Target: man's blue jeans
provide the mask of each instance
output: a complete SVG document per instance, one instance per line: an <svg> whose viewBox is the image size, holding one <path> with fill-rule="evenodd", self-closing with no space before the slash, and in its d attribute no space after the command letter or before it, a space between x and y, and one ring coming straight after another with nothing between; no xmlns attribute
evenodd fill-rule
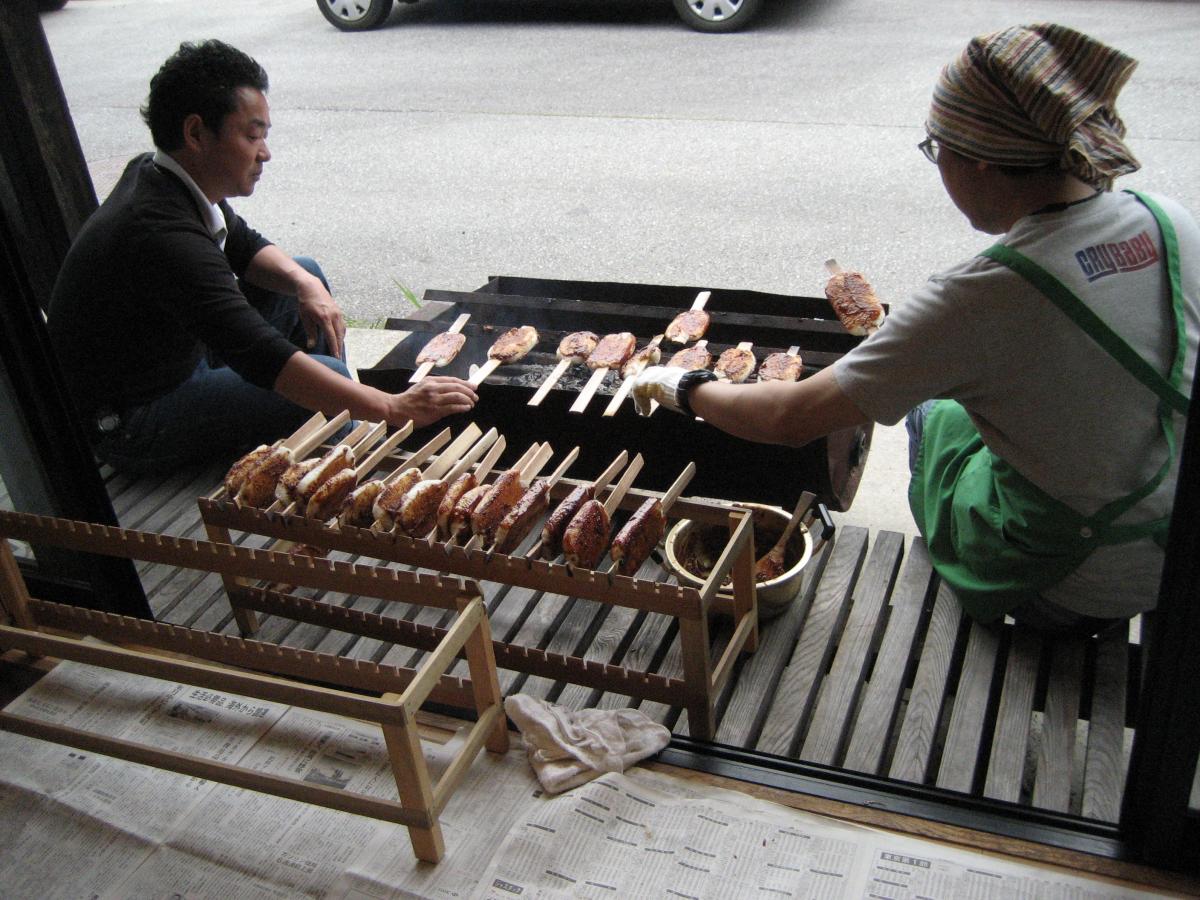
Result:
<svg viewBox="0 0 1200 900"><path fill-rule="evenodd" d="M252 385L210 355L202 359L188 379L175 390L148 403L121 411L119 427L103 437L94 449L98 457L118 470L138 474L173 471L184 465L215 460L230 460L262 443L269 443L292 432L313 414L273 391ZM242 285L245 295L267 321L301 349L305 349L305 337L295 297ZM323 335L310 353L314 359L349 378L349 372L343 360L329 355ZM309 257L296 257L296 261L329 286L319 265Z"/></svg>

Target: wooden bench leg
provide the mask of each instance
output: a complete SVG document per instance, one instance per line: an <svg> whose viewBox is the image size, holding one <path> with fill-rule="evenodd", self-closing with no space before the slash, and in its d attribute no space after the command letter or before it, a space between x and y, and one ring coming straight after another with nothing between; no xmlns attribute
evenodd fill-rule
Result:
<svg viewBox="0 0 1200 900"><path fill-rule="evenodd" d="M429 825L407 827L415 855L421 860L432 863L439 863L445 852L443 833L435 814L432 787L428 769L423 756L416 724L411 718L407 717L402 725L384 725L382 728L401 802L405 808L424 813L428 817ZM400 694L388 693L382 698L401 706Z"/></svg>
<svg viewBox="0 0 1200 900"><path fill-rule="evenodd" d="M491 706L500 706L502 702L493 647L486 612L479 627L475 628L464 646L476 709L480 715ZM494 753L506 753L509 748L509 735L505 717L500 714L485 740L485 748ZM460 615L470 602L472 598L464 598L457 604Z"/></svg>
<svg viewBox="0 0 1200 900"><path fill-rule="evenodd" d="M710 689L712 674L707 617L702 616L698 619L680 618L679 623L679 638L681 646L684 678L685 707L688 713L688 726L691 736L703 740L712 740L716 729L712 693Z"/></svg>

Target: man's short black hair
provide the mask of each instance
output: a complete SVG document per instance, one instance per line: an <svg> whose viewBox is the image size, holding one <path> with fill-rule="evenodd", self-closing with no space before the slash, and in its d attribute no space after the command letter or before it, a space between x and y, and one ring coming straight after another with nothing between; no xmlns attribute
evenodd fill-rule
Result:
<svg viewBox="0 0 1200 900"><path fill-rule="evenodd" d="M149 97L140 112L150 130L155 145L166 152L177 149L183 144L183 122L189 115L199 114L206 127L214 133L219 132L226 116L236 109L238 88L248 87L267 93L268 77L262 66L245 53L218 40L212 39L197 43L184 42L151 79Z"/></svg>

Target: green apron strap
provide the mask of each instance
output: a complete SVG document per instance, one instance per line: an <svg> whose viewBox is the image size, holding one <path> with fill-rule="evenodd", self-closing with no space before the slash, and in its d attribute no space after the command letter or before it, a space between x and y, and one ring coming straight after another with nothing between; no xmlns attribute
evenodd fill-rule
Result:
<svg viewBox="0 0 1200 900"><path fill-rule="evenodd" d="M1176 444L1171 411L1187 415L1190 399L1179 390L1186 353L1186 329L1177 236L1173 224L1162 209L1150 197L1130 191L1132 195L1149 210L1158 225L1164 248L1176 337L1172 363L1166 377L1160 374L1057 278L1019 252L1000 244L995 245L981 254L1011 269L1027 280L1138 380L1160 397L1158 412L1161 428L1168 447L1167 458L1158 472L1139 489L1106 505L1089 518L1098 523L1111 523L1152 493L1166 477L1176 457ZM1115 532L1122 530L1121 526L1108 525Z"/></svg>
<svg viewBox="0 0 1200 900"><path fill-rule="evenodd" d="M1154 217L1158 225L1166 254L1166 263L1171 291L1176 330L1176 350L1174 362L1167 377L1173 387L1178 389L1181 383L1186 354L1187 342L1181 274L1181 261L1179 252L1177 235L1171 220L1156 202L1148 196L1136 191L1126 191L1146 207Z"/></svg>
<svg viewBox="0 0 1200 900"><path fill-rule="evenodd" d="M1010 268L1033 285L1140 382L1151 390L1174 410L1186 416L1190 400L1138 354L1098 316L1056 278L1036 263L1017 251L997 243L980 254ZM1173 301L1180 299L1174 283L1172 289Z"/></svg>

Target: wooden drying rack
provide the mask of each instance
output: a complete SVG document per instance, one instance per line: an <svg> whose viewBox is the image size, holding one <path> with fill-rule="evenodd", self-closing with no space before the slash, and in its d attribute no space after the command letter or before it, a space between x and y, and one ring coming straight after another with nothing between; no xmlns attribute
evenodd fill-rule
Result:
<svg viewBox="0 0 1200 900"><path fill-rule="evenodd" d="M221 486L197 501L210 540L232 543L231 530L278 539L277 548L304 545L405 564L421 569L585 599L670 616L678 620L683 672L682 679L545 651L529 645L492 641L497 664L503 668L686 708L692 736L710 740L715 734L714 700L729 679L740 652L754 652L758 639L752 516L748 510L731 504L681 497L670 508L670 517L728 526L731 537L701 588L662 583L607 571L588 570L525 555L510 555L363 528L322 523L276 506L261 509L235 504ZM444 629L373 615L304 598L280 595L235 577L226 577L225 586L238 623L246 635L258 629L254 612L280 615L312 624L430 649L445 637ZM447 448L433 464L444 474L481 432L473 423L452 442L449 428L407 458L400 452L376 461L391 474L410 465L417 455L425 462L432 458L431 446ZM297 460L316 448L318 439L333 432L329 424L316 417L287 440L297 451ZM733 616L733 633L719 659L713 661L709 628L711 612ZM630 511L656 493L629 487L618 507ZM561 477L550 492L553 503L585 481ZM733 580L732 596L719 596L722 584ZM435 599L422 597L417 602L437 606Z"/></svg>
<svg viewBox="0 0 1200 900"><path fill-rule="evenodd" d="M508 741L486 613L477 584L386 569L185 539L73 521L0 511L0 648L145 675L372 722L382 728L400 798L399 802L325 787L0 711L0 729L218 782L392 822L407 827L415 856L430 863L440 861L445 849L438 817L482 747L499 754L508 751ZM42 601L30 596L7 539L86 552L125 557L243 577L338 590L407 603L419 600L457 610L457 619L442 634L422 666L416 669L348 660L337 656ZM474 710L477 718L448 768L434 785L422 753L415 715L426 699ZM465 654L471 679L456 679L445 674L460 653ZM57 633L64 632L130 646L108 646ZM272 593L275 602L286 604L287 595Z"/></svg>

